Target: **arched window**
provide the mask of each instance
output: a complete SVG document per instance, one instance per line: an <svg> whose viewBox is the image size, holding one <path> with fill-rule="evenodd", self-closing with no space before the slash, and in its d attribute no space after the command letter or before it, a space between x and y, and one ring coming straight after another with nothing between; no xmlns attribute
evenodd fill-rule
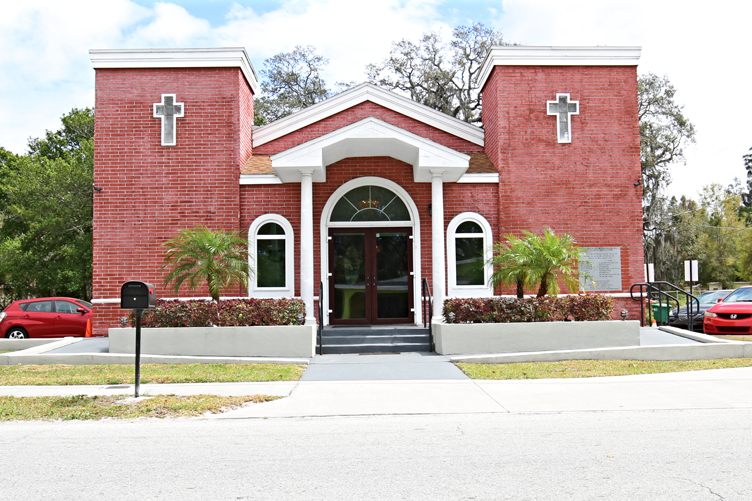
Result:
<svg viewBox="0 0 752 501"><path fill-rule="evenodd" d="M259 217L252 224L249 230L249 244L250 266L253 272L249 283L249 296L254 297L294 297L294 241L292 227L285 217L275 214L268 214Z"/></svg>
<svg viewBox="0 0 752 501"><path fill-rule="evenodd" d="M478 214L468 212L457 215L449 224L447 230L447 254L448 286L447 295L451 297L481 297L493 295L493 288L491 283L492 265L488 262L492 256L492 232L490 226L484 217Z"/></svg>
<svg viewBox="0 0 752 501"><path fill-rule="evenodd" d="M330 221L335 222L366 221L410 221L410 214L405 204L396 193L384 187L371 185L356 187L343 195L333 208Z"/></svg>

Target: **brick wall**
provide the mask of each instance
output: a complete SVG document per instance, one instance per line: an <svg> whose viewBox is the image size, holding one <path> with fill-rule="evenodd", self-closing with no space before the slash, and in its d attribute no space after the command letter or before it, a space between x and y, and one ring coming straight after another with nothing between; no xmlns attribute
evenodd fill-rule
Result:
<svg viewBox="0 0 752 501"><path fill-rule="evenodd" d="M239 168L251 152L252 94L238 68L206 68L201 69L100 69L96 71L95 185L103 189L95 193L94 218L94 273L93 296L95 300L119 298L122 282L135 279L147 281L156 285L159 297L176 296L175 292L164 287L160 268L163 258L162 243L177 234L179 229L205 225L213 229L239 230ZM161 119L153 117L153 103L161 102L161 94L174 93L177 101L185 104L185 117L177 119L177 146L161 147ZM127 313L116 304L96 304L94 334L105 334L108 327L119 325L117 318ZM205 287L194 292L185 287L178 294L183 297L208 296Z"/></svg>
<svg viewBox="0 0 752 501"><path fill-rule="evenodd" d="M529 231L540 233L546 225L559 233L572 234L581 247L620 247L622 262L622 288L613 293L628 291L631 284L642 280L643 251L642 236L641 187L633 185L640 177L640 152L637 107L637 76L635 67L534 67L497 66L483 89L483 117L486 134L486 151L500 172L498 219L501 234ZM556 137L556 117L547 115L546 101L556 99L556 93L569 93L572 100L579 101L580 114L572 117L572 144L558 144Z"/></svg>

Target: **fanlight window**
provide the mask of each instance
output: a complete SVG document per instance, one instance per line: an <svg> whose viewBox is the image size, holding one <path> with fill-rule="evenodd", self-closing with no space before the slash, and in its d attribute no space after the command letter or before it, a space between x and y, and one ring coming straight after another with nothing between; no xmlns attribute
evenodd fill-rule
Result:
<svg viewBox="0 0 752 501"><path fill-rule="evenodd" d="M384 187L368 185L356 188L345 194L336 204L332 212L331 221L336 222L367 221L410 221L409 211L403 201L392 191Z"/></svg>

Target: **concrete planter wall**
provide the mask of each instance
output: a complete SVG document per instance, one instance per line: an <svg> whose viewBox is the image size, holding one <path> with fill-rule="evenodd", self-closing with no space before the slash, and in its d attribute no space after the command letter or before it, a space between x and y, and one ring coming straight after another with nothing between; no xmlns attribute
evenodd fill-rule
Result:
<svg viewBox="0 0 752 501"><path fill-rule="evenodd" d="M296 326L213 327L153 328L142 328L141 339L141 353L153 355L212 356L275 357L314 357L315 350L317 326L312 325ZM110 353L135 353L135 328L109 328L109 345Z"/></svg>
<svg viewBox="0 0 752 501"><path fill-rule="evenodd" d="M594 321L592 322L550 322L526 323L451 324L442 323L433 325L434 340L437 353L445 355L507 353L565 350L614 347L636 346L640 344L639 321Z"/></svg>

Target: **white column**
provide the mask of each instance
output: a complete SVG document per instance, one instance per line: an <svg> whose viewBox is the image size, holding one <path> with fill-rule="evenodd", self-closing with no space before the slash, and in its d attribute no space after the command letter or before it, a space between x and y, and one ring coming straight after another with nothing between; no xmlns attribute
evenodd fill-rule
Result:
<svg viewBox="0 0 752 501"><path fill-rule="evenodd" d="M301 261L300 266L300 277L301 297L305 304L306 316L305 325L311 325L316 323L314 301L314 244L313 221L312 170L301 170L301 215L300 238Z"/></svg>
<svg viewBox="0 0 752 501"><path fill-rule="evenodd" d="M445 247L444 224L443 189L443 170L431 170L432 178L432 266L433 322L440 322L442 317L442 311L445 292Z"/></svg>

